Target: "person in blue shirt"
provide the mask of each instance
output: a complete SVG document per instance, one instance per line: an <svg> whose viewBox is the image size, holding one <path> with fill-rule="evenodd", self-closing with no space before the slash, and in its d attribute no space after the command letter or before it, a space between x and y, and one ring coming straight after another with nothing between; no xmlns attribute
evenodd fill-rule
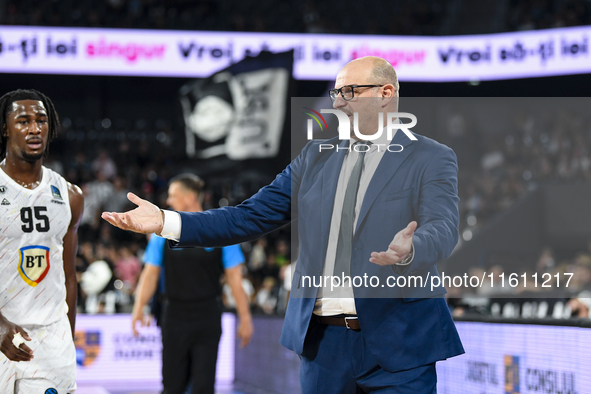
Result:
<svg viewBox="0 0 591 394"><path fill-rule="evenodd" d="M214 393L214 387L218 345L221 334L221 291L220 278L224 273L236 302L236 307L240 321L237 332L242 347L248 343L253 333L253 328L248 299L242 287L242 265L244 258L239 244L220 248L204 248L170 249L164 239L152 234L143 257L145 265L138 284L132 318L133 335L138 335L137 324L146 325L149 319L144 313L145 307L155 293L160 281L160 288L163 298L160 323L162 331L163 351L162 356L163 394L183 394L191 381L190 393ZM167 203L173 209L179 211L201 212L202 180L193 174L182 174L170 180Z"/></svg>

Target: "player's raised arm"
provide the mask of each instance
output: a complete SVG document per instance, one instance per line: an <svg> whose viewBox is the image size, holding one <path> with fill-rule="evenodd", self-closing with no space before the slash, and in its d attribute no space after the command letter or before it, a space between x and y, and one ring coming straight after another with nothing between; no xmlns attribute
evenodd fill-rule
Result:
<svg viewBox="0 0 591 394"><path fill-rule="evenodd" d="M160 234L162 230L164 221L163 212L155 205L146 200L142 199L136 195L130 192L127 196L130 201L138 206L138 207L130 211L122 213L110 212L103 212L101 217L111 224L124 230L129 230L134 232L148 234L153 233Z"/></svg>

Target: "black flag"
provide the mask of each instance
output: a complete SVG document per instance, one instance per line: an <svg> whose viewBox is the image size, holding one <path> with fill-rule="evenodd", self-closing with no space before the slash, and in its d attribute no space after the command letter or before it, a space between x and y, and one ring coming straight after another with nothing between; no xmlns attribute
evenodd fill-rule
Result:
<svg viewBox="0 0 591 394"><path fill-rule="evenodd" d="M274 174L282 169L289 161L289 136L286 130L289 124L288 113L290 92L292 84L293 51L279 53L261 52L257 57L249 57L205 79L196 80L183 86L180 91L185 123L187 156L198 161L207 160L207 166L199 166L203 175L222 172L259 169L264 172Z"/></svg>

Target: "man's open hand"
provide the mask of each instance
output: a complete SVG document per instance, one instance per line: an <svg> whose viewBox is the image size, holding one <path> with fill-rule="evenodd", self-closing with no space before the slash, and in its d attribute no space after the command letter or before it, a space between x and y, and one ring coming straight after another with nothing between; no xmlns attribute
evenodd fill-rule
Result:
<svg viewBox="0 0 591 394"><path fill-rule="evenodd" d="M155 205L146 200L141 199L136 195L130 192L126 195L130 201L138 206L138 207L130 211L122 213L108 212L103 212L101 217L111 224L124 230L129 230L134 232L147 234L152 233L160 234L162 230L164 221L162 211Z"/></svg>
<svg viewBox="0 0 591 394"><path fill-rule="evenodd" d="M417 222L412 220L407 227L397 233L389 246L387 251L379 252L372 252L371 256L369 260L371 262L382 266L398 264L406 258L412 249L412 241L414 233L417 227Z"/></svg>

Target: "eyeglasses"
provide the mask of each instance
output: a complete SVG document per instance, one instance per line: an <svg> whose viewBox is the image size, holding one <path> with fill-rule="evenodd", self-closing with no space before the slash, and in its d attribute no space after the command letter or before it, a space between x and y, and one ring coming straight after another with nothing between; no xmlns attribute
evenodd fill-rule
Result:
<svg viewBox="0 0 591 394"><path fill-rule="evenodd" d="M355 88L362 88L381 87L385 85L347 85L337 89L331 89L329 92L329 96L332 102L336 101L340 93L344 100L352 100L355 96Z"/></svg>

